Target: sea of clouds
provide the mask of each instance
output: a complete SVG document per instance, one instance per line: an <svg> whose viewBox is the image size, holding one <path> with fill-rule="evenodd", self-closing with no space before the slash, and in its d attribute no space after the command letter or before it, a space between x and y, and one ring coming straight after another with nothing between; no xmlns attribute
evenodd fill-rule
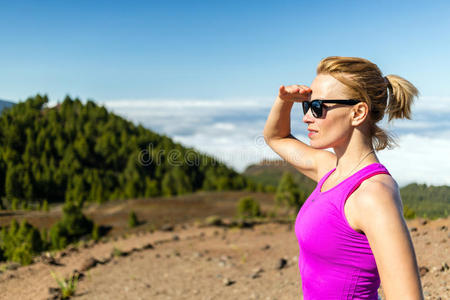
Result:
<svg viewBox="0 0 450 300"><path fill-rule="evenodd" d="M185 99L132 99L112 100L101 103L113 112L159 133L166 134L177 142L213 156L239 171L243 171L250 164L259 162L263 159L276 159L280 157L265 144L262 134L265 122L275 98L263 98L247 99L232 98L211 100ZM389 124L384 118L380 125L396 136L399 147L391 150L384 150L377 153L378 158L388 169L400 186L414 182L432 185L450 185L450 161L448 154L450 147L450 97L422 97L417 99L413 107L412 120L395 120ZM309 144L307 126L302 120L303 115L300 105L296 102L291 113L291 133L305 143Z"/></svg>

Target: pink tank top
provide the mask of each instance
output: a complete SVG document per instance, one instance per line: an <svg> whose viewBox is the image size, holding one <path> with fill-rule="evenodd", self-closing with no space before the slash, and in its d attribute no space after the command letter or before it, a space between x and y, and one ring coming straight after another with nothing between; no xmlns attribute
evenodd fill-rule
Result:
<svg viewBox="0 0 450 300"><path fill-rule="evenodd" d="M301 277L304 300L327 299L363 299L378 300L377 290L380 284L380 280L375 260L366 236L350 227L344 213L344 204L351 193L366 179L377 174L390 174L382 164L374 163L365 167L342 181L336 186L324 192L320 192L325 181L335 169L330 170L318 183L316 187L300 209L295 222L295 233L297 237L299 246L299 257L298 264Z"/></svg>

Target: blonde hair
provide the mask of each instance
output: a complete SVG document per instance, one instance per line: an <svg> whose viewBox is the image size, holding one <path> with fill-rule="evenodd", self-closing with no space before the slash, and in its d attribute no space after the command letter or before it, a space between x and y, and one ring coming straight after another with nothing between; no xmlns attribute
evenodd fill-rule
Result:
<svg viewBox="0 0 450 300"><path fill-rule="evenodd" d="M402 118L411 119L411 107L415 98L419 93L416 87L411 83L402 77L395 75L388 75L384 77L377 65L364 58L331 56L321 60L317 68L317 74L327 74L332 76L341 82L349 88L352 98L360 99L368 104L370 121L370 136L373 148L377 151L382 150L386 148L391 149L398 145L392 135L388 132L379 127L376 123L383 119L385 112L388 116L388 122L397 118Z"/></svg>

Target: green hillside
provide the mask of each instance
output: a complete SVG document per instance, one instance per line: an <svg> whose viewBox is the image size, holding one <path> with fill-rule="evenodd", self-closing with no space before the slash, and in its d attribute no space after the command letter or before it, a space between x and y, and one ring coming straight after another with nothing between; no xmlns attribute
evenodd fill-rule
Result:
<svg viewBox="0 0 450 300"><path fill-rule="evenodd" d="M119 199L183 194L201 190L232 190L250 188L254 186L250 181L214 158L174 142L168 137L132 123L110 112L104 107L88 100L85 105L78 99L65 98L63 102L52 108L47 108L48 96L37 95L6 109L0 114L0 192L2 208L14 206L26 207L30 204L71 200L78 202L91 201L102 202L113 199Z"/></svg>
<svg viewBox="0 0 450 300"><path fill-rule="evenodd" d="M254 181L260 184L267 186L272 186L274 190L278 185L284 173L287 172L291 173L295 184L297 184L300 190L304 191L308 195L313 191L316 185L316 182L301 173L291 165L286 162L282 160L264 160L258 164L254 164L247 167L243 174Z"/></svg>
<svg viewBox="0 0 450 300"><path fill-rule="evenodd" d="M403 204L407 206L415 212L417 216L428 218L448 217L450 210L450 186L437 186L422 184L412 183L400 189Z"/></svg>

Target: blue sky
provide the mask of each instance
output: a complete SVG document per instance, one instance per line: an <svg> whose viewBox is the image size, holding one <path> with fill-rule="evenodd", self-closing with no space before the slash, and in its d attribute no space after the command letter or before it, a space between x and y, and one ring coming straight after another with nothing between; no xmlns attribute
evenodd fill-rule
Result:
<svg viewBox="0 0 450 300"><path fill-rule="evenodd" d="M188 145L211 152L242 153L242 148L236 148L236 139L256 141L280 84L310 84L314 77L317 63L326 56L335 55L364 57L376 63L385 75L396 74L404 77L416 85L421 93L414 121L398 122L397 134L414 145L426 138L437 141L439 147L444 146L450 131L448 117L450 93L448 89L450 41L450 2L433 0L432 4L420 1L171 1L0 1L0 99L19 101L37 93L47 93L53 101L61 100L66 94L99 102L132 120L163 132ZM386 156L386 164L396 170L403 183L424 178L423 174L407 177L397 158ZM431 176L424 181L450 184L450 179L444 172L435 179L434 169L443 165L436 160L427 164ZM241 170L253 159L239 163L229 160L230 164ZM306 137L306 127L299 123L297 130L300 138ZM254 159L274 155L265 149L261 155L248 154ZM425 148L421 156L415 157L418 161L430 155ZM239 136L242 126L246 126L247 135ZM444 135L436 136L435 131L443 128ZM438 105L442 110L430 108L427 104ZM401 159L405 152L396 152ZM441 152L432 152L436 158ZM168 104L169 109L160 103Z"/></svg>

